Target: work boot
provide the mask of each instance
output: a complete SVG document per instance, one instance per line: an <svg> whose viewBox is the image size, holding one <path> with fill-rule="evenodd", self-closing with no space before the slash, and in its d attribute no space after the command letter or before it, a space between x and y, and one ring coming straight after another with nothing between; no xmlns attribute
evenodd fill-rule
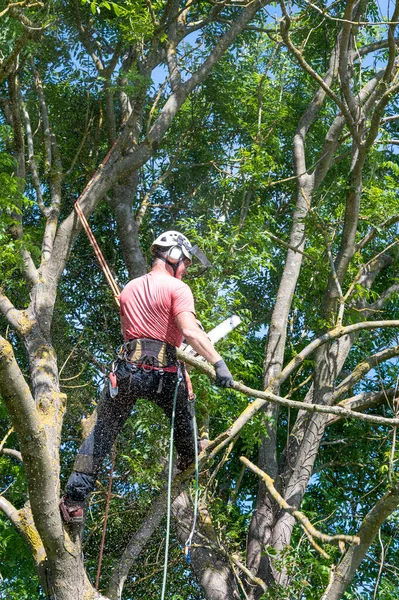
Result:
<svg viewBox="0 0 399 600"><path fill-rule="evenodd" d="M61 499L59 505L62 518L65 523L70 524L79 524L83 523L84 505L85 505L84 501L76 501L69 499L66 495Z"/></svg>

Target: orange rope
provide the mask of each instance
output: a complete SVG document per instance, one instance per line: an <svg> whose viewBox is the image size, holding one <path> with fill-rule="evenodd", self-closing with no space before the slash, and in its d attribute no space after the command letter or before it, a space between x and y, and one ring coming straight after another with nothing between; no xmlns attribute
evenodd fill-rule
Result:
<svg viewBox="0 0 399 600"><path fill-rule="evenodd" d="M92 246L102 269L109 285L113 293L115 301L119 308L120 304L119 301L120 291L119 287L109 268L100 248L92 232L85 216L79 204L79 199L74 207L85 231Z"/></svg>
<svg viewBox="0 0 399 600"><path fill-rule="evenodd" d="M107 525L111 495L113 475L115 463L116 455L116 451L117 443L115 442L114 446L109 480L108 487L104 520L101 544L100 549L99 559L95 586L96 590L98 590L100 578L105 541Z"/></svg>
<svg viewBox="0 0 399 600"><path fill-rule="evenodd" d="M120 305L119 297L120 295L120 289L116 281L111 272L86 218L79 204L79 198L75 203L74 207L84 229L92 246L109 285L112 291L116 303L119 308ZM113 475L116 456L116 441L114 447L111 466L105 510L103 531L102 536L95 587L98 590L105 543L107 525L111 495ZM95 175L85 188L85 192L91 186L95 179ZM110 155L110 151L103 162L103 166Z"/></svg>

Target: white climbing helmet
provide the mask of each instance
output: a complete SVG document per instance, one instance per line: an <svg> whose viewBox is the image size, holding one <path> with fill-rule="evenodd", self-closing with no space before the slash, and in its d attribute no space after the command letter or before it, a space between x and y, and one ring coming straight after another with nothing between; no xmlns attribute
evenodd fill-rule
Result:
<svg viewBox="0 0 399 600"><path fill-rule="evenodd" d="M159 235L154 241L150 248L152 256L156 256L156 248L169 249L169 255L177 261L183 256L192 261L192 256L191 252L192 246L187 237L176 231L170 230Z"/></svg>
<svg viewBox="0 0 399 600"><path fill-rule="evenodd" d="M168 256L166 261L172 264L176 265L181 259L186 258L192 261L194 255L200 262L206 268L212 267L212 263L208 259L202 250L199 249L197 245L192 245L186 236L174 230L170 230L159 235L152 244L150 249L153 256L157 256L157 247L168 251Z"/></svg>

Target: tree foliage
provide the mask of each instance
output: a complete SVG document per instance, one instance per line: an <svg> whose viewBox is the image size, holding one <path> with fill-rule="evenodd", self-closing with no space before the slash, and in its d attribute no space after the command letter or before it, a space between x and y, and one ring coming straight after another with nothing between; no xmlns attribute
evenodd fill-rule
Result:
<svg viewBox="0 0 399 600"><path fill-rule="evenodd" d="M193 485L189 476L175 479L173 511L175 519L169 557L168 600L394 598L398 584L398 358L398 105L397 28L399 5L388 6L386 15L375 2L273 4L260 0L250 2L124 1L0 2L0 275L0 466L1 592L8 598L72 598L147 599L161 595L166 503L165 489L169 423L153 404L139 400L119 438L99 590L95 590L111 456L107 460L87 514L84 535L62 525L57 504L82 438L92 425L109 366L121 341L119 320L113 298L73 209L77 199L119 285L145 272L151 261L148 249L155 234L176 227L208 254L215 266L204 274L194 264L190 280L198 315L207 331L231 314L239 314L243 324L217 346L238 382L231 390L220 391L200 369L192 370L199 430L213 441L201 462L200 519L189 566L182 551L192 520ZM348 409L350 414L320 412L320 407ZM343 327L357 328L344 336Z"/></svg>

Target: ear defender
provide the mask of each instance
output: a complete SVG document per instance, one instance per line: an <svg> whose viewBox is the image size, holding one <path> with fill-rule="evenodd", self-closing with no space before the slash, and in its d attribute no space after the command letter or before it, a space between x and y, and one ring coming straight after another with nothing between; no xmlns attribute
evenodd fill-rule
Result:
<svg viewBox="0 0 399 600"><path fill-rule="evenodd" d="M175 245L170 248L167 255L167 259L171 264L175 264L179 262L183 256L183 252L181 246Z"/></svg>

